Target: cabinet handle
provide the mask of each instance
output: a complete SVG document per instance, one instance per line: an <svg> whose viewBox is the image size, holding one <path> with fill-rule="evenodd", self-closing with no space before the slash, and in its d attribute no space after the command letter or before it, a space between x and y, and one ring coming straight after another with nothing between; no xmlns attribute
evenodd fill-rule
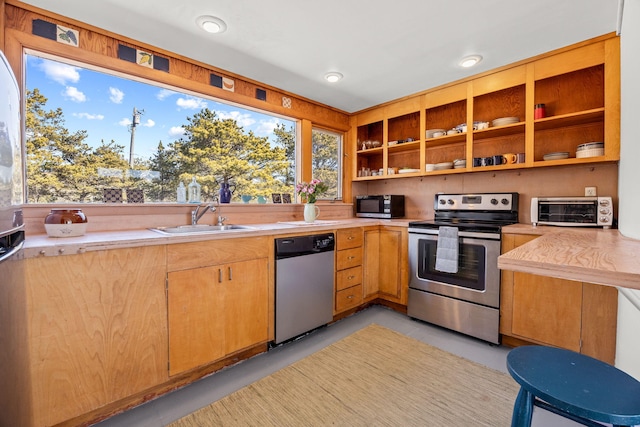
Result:
<svg viewBox="0 0 640 427"><path fill-rule="evenodd" d="M218 269L218 282L221 283L222 283L223 280L222 269Z"/></svg>
<svg viewBox="0 0 640 427"><path fill-rule="evenodd" d="M232 267L228 267L228 276L230 281L233 280L232 277Z"/></svg>
<svg viewBox="0 0 640 427"><path fill-rule="evenodd" d="M354 297L354 295L350 295L346 298L349 299L353 299Z"/></svg>
<svg viewBox="0 0 640 427"><path fill-rule="evenodd" d="M351 260L355 258L355 256L350 256L346 259Z"/></svg>
<svg viewBox="0 0 640 427"><path fill-rule="evenodd" d="M354 236L350 236L349 235L348 240L352 240L356 237Z"/></svg>

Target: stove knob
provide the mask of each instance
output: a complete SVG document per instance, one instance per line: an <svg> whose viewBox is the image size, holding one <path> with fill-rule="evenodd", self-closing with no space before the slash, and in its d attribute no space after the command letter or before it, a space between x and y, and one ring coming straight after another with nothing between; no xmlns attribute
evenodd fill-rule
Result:
<svg viewBox="0 0 640 427"><path fill-rule="evenodd" d="M608 215L610 211L609 210L608 208L602 208L599 210L600 214L607 215Z"/></svg>
<svg viewBox="0 0 640 427"><path fill-rule="evenodd" d="M447 202L443 199L439 199L438 203L442 205L443 205Z"/></svg>
<svg viewBox="0 0 640 427"><path fill-rule="evenodd" d="M609 200L607 199L603 199L599 201L599 204L602 206L609 206Z"/></svg>
<svg viewBox="0 0 640 427"><path fill-rule="evenodd" d="M496 205L498 204L498 200L494 198L492 198L491 201L490 201L492 205Z"/></svg>
<svg viewBox="0 0 640 427"><path fill-rule="evenodd" d="M600 222L603 223L607 223L609 222L609 218L605 216L604 216L600 218Z"/></svg>
<svg viewBox="0 0 640 427"><path fill-rule="evenodd" d="M507 205L509 204L509 200L507 198L503 198L501 201L501 202L503 205Z"/></svg>
<svg viewBox="0 0 640 427"><path fill-rule="evenodd" d="M453 205L454 203L455 202L451 199L448 199L447 202L449 205Z"/></svg>

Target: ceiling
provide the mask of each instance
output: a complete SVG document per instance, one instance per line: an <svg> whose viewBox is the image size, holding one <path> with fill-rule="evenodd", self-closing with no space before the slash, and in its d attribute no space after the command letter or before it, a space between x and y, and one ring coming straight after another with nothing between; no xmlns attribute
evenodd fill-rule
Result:
<svg viewBox="0 0 640 427"><path fill-rule="evenodd" d="M370 0L366 2L338 0L311 1L269 0L214 1L210 0L102 0L98 3L84 0L27 0L25 2L228 71L348 112L353 112L594 37L616 31L618 4L613 0ZM207 34L195 24L199 15L212 15L223 19L229 28L222 34ZM464 69L458 65L461 58L473 54L483 55L483 62L470 69ZM328 71L338 71L345 77L337 83L329 83L322 78Z"/></svg>

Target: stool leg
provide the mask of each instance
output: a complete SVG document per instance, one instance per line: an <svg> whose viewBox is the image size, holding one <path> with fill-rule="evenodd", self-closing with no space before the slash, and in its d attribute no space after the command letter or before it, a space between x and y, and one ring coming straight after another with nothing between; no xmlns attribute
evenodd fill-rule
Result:
<svg viewBox="0 0 640 427"><path fill-rule="evenodd" d="M519 392L515 401L511 427L530 427L531 425L534 402L535 397L522 387Z"/></svg>

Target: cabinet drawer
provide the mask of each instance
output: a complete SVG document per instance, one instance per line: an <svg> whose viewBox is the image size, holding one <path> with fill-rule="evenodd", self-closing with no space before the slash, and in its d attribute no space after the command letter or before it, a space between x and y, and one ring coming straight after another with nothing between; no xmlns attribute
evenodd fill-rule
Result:
<svg viewBox="0 0 640 427"><path fill-rule="evenodd" d="M362 264L363 253L361 247L358 247L337 252L336 270L342 270L358 266Z"/></svg>
<svg viewBox="0 0 640 427"><path fill-rule="evenodd" d="M362 266L359 266L336 272L336 288L338 291L344 289L354 286L362 283Z"/></svg>
<svg viewBox="0 0 640 427"><path fill-rule="evenodd" d="M337 230L336 234L336 238L337 250L341 250L353 248L357 247L362 246L363 242L363 232L362 228L358 227L357 228L341 229Z"/></svg>
<svg viewBox="0 0 640 427"><path fill-rule="evenodd" d="M180 244L167 245L167 265L168 271L176 271L186 269L203 267L220 264L262 258L267 258L272 247L269 243L267 236L260 237L240 238L234 238L195 242Z"/></svg>
<svg viewBox="0 0 640 427"><path fill-rule="evenodd" d="M363 301L362 292L362 285L358 285L342 290L336 293L336 312L340 312L351 308L359 306Z"/></svg>

